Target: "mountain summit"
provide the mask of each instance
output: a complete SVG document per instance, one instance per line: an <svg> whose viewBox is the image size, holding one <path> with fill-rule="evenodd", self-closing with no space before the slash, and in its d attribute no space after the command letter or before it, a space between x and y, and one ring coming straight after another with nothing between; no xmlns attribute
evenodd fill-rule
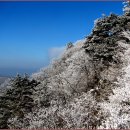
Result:
<svg viewBox="0 0 130 130"><path fill-rule="evenodd" d="M6 121L7 125L3 128L67 128L82 128L93 129L97 128L110 129L119 129L130 128L130 60L130 13L129 2L126 2L124 8L124 14L120 16L113 14L108 15L110 16L105 16L95 21L95 25L93 29L91 34L84 39L76 42L74 45L69 43L66 49L59 59L54 60L46 69L41 69L41 71L32 75L33 81L26 83L27 85L32 84L34 88L27 89L28 91L24 87L24 92L20 95L21 99L29 94L29 100L31 100L31 106L28 111L23 107L20 112L22 113L22 117L16 112L10 114ZM28 107L29 103L27 104L21 104L21 106ZM3 120L4 116L0 116L0 121ZM17 94L17 87L15 87L15 94ZM22 96L23 93L27 95ZM20 80L16 83L19 84ZM10 108L9 105L6 109ZM4 96L7 96L6 92ZM2 97L0 100L4 100Z"/></svg>

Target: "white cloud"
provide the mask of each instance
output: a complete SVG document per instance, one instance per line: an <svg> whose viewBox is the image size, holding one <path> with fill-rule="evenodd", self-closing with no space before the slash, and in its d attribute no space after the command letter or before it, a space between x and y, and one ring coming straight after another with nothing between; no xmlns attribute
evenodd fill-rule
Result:
<svg viewBox="0 0 130 130"><path fill-rule="evenodd" d="M54 47L49 50L49 54L47 55L49 55L49 59L52 60L56 58L59 58L63 53L65 49L65 46L61 47Z"/></svg>

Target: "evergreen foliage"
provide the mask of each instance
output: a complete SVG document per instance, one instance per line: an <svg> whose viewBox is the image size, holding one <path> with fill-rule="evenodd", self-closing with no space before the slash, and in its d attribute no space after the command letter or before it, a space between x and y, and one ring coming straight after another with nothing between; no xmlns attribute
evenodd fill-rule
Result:
<svg viewBox="0 0 130 130"><path fill-rule="evenodd" d="M74 46L72 42L69 42L67 45L67 49L68 49Z"/></svg>
<svg viewBox="0 0 130 130"><path fill-rule="evenodd" d="M32 107L34 106L33 98L32 97L32 93L35 88L39 83L38 82L34 80L30 80L28 76L26 75L23 77L22 77L19 75L16 76L16 77L11 80L10 79L10 84L11 88L6 91L4 95L0 96L0 127L1 129L5 129L9 127L7 126L12 126L10 127L15 128L15 124L12 124L8 122L9 119L17 116L19 121L22 122L23 122L24 114L32 111Z"/></svg>

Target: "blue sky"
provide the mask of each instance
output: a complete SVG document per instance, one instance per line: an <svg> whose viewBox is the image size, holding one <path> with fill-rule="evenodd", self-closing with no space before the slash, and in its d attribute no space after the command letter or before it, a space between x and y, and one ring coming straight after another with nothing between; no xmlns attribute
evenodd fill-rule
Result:
<svg viewBox="0 0 130 130"><path fill-rule="evenodd" d="M58 48L62 48L64 46L69 42L74 42L77 40L82 39L91 32L95 19L100 18L103 13L108 15L112 12L118 14L122 14L122 6L123 8L122 2L0 2L0 75L14 75L17 73L31 73L37 71L42 67L48 65L53 54Z"/></svg>

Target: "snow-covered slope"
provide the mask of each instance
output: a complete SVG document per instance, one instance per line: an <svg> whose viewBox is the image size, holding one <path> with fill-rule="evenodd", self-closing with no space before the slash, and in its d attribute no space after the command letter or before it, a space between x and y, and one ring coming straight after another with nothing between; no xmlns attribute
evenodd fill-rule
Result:
<svg viewBox="0 0 130 130"><path fill-rule="evenodd" d="M100 46L105 46L102 44L94 47L94 44L99 44L98 41L94 41L96 36L93 34L92 38L93 42L89 47L93 46L95 53L97 57L95 61L95 54L93 54L93 51L87 54L85 50L88 40L83 40L79 42L74 46L65 51L61 58L53 62L50 67L32 76L42 81L42 84L38 87L34 97L35 100L39 106L34 109L34 112L27 115L28 118L31 119L29 128L92 128L129 128L129 97L130 99L129 91L130 89L129 82L129 63L130 45L126 43L126 39L129 40L130 35L128 31L122 31L115 35L117 35L123 38L115 40L115 45L110 46L115 48L111 51L107 51L109 55L112 51L112 60L111 57L106 58L100 58L96 54L100 52ZM103 48L103 54L104 56L105 48L109 48L109 46ZM41 106L41 101L43 103ZM46 104L48 101L48 105Z"/></svg>
<svg viewBox="0 0 130 130"><path fill-rule="evenodd" d="M121 103L127 103L130 97L129 92L129 64L130 45L125 42L121 40L117 41L118 47L124 50L116 53L115 57L120 57L121 65L112 63L106 67L101 61L97 64L98 61L95 63L90 55L86 54L84 47L87 41L85 40L81 40L71 48L65 51L63 55L58 59L53 62L48 68L42 70L38 73L35 73L32 77L40 81L42 83L37 86L33 96L36 105L33 109L33 112L26 115L25 120L29 122L29 126L27 126L25 121L23 124L19 123L17 119L10 119L9 123L10 122L14 123L23 128L27 127L28 128L121 128L125 126L126 129L129 125L129 114L128 112L129 108L129 104L125 105ZM126 34L121 33L124 37L128 37L129 33L127 31ZM102 70L98 70L102 68Z"/></svg>
<svg viewBox="0 0 130 130"><path fill-rule="evenodd" d="M75 43L74 46L65 49L64 53L60 57L60 58L53 61L47 68L43 69L39 72L32 75L32 79L33 78L41 82L35 89L33 93L33 97L34 103L33 111L25 114L23 120L21 121L16 117L18 116L9 119L9 124L10 128L90 128L104 128L109 129L126 128L130 128L130 64L130 58L129 60L130 52L130 16L127 10L127 13L121 16L119 16L112 14L109 16L96 20L94 29L93 29L91 34L86 38Z"/></svg>
<svg viewBox="0 0 130 130"><path fill-rule="evenodd" d="M38 107L34 108L34 112L27 115L27 118L31 119L29 128L85 128L96 127L94 122L97 122L97 118L99 118L98 120L102 117L101 113L100 108L97 103L94 96L90 93L94 90L92 88L87 85L92 81L90 81L94 75L93 68L91 63L89 63L90 57L86 55L85 51L83 47L86 41L87 40L82 40L78 42L72 47L65 51L61 58L53 62L51 66L42 72L33 75L33 77L43 82L42 83L41 85L37 86L37 91L35 91L34 98L37 103ZM98 110L98 115L94 115L93 111L94 112L97 112Z"/></svg>

